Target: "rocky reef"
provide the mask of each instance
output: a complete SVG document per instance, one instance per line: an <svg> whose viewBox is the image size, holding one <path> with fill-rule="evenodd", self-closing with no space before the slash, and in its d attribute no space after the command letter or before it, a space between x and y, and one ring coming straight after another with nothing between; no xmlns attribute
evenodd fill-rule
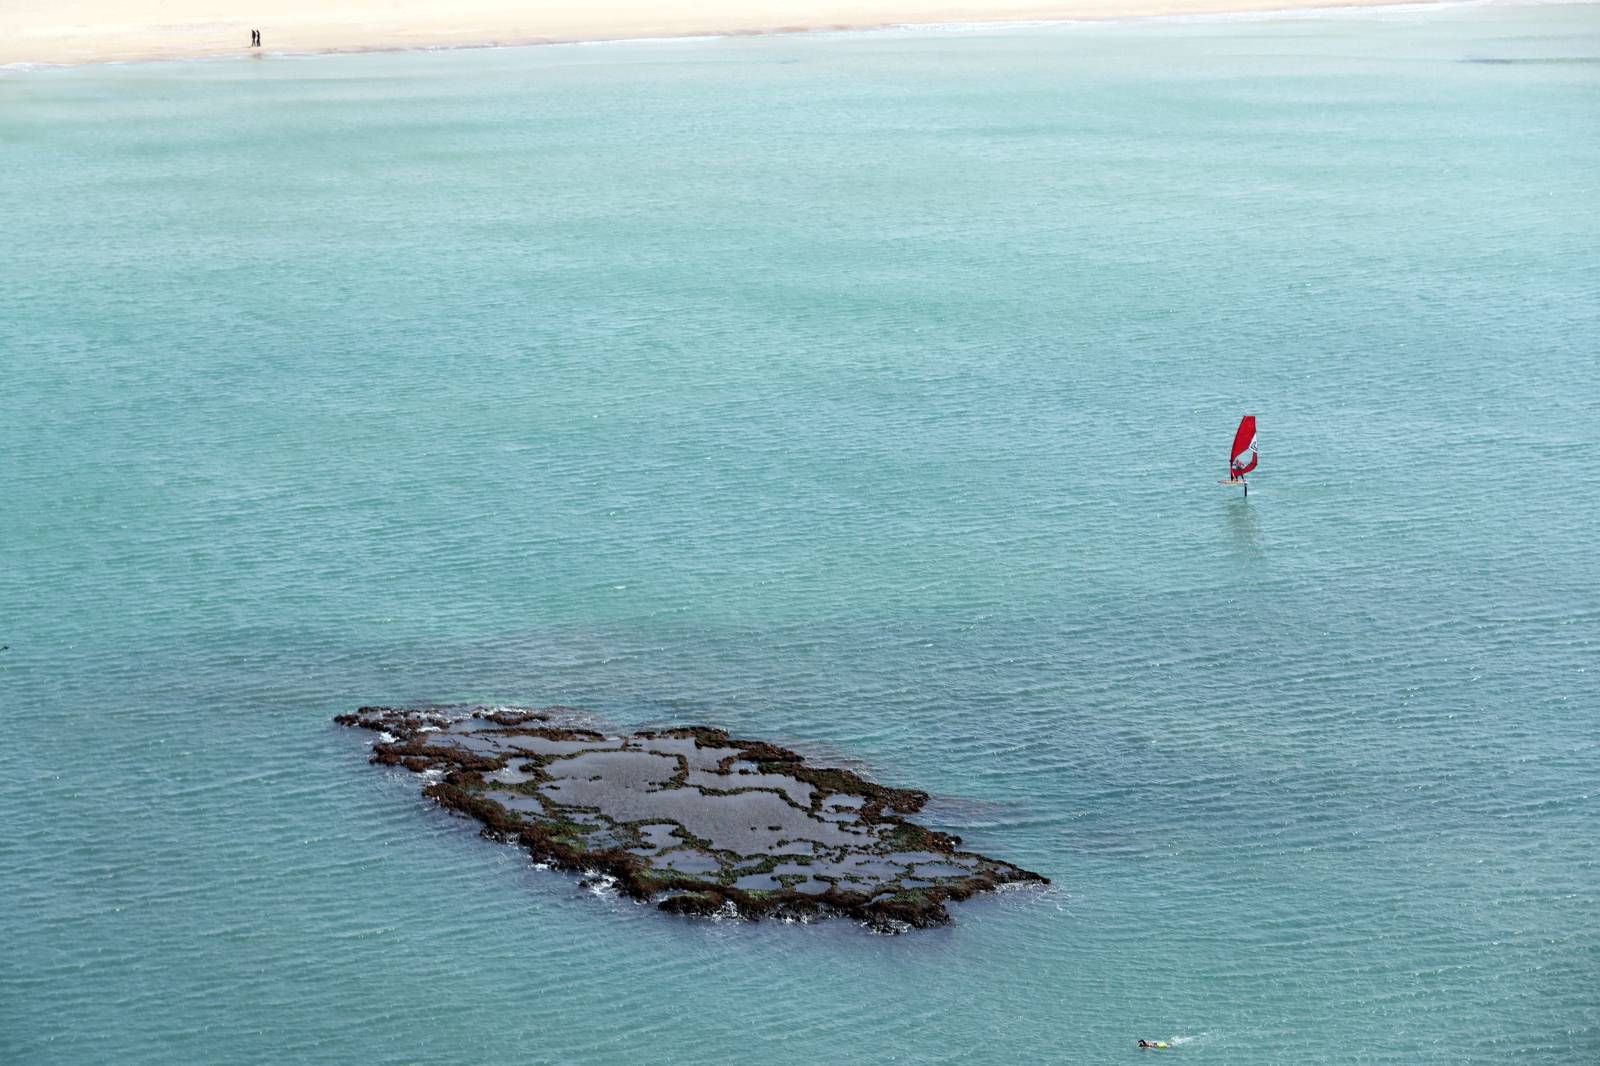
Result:
<svg viewBox="0 0 1600 1066"><path fill-rule="evenodd" d="M612 881L621 894L676 914L802 920L843 915L884 933L949 923L947 904L1010 884L1047 883L1046 877L960 848L961 839L908 821L929 798L921 791L876 785L850 770L809 765L798 753L763 741L735 739L719 728L690 727L629 733L593 728L594 720L568 707L537 710L362 708L335 721L378 732L371 761L417 772L428 782L423 792L444 807L480 822L484 836L525 847L538 862Z"/></svg>

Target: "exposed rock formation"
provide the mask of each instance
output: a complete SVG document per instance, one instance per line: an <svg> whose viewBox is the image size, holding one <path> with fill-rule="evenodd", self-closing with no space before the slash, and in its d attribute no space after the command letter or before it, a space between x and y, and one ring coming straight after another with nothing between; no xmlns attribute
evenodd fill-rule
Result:
<svg viewBox="0 0 1600 1066"><path fill-rule="evenodd" d="M902 817L922 808L926 793L877 785L848 770L810 766L799 754L766 742L734 739L720 729L693 727L625 734L596 731L572 709L454 711L368 707L335 721L379 732L371 761L408 768L430 780L424 792L444 807L482 822L485 836L524 845L539 862L613 880L619 893L638 900L660 899L660 909L679 914L805 919L838 915L852 917L881 932L948 923L947 903L1013 883L1047 883L1047 878L959 848L960 838L925 828Z"/></svg>

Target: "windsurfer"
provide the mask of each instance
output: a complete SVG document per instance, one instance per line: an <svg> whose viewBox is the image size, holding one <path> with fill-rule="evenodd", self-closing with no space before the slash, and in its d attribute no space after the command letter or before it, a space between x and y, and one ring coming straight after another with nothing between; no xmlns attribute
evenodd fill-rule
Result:
<svg viewBox="0 0 1600 1066"><path fill-rule="evenodd" d="M1242 483L1246 474L1254 470L1257 464L1256 441L1256 416L1246 414L1242 419L1236 432L1229 453L1229 484ZM1248 456L1248 464L1242 461Z"/></svg>

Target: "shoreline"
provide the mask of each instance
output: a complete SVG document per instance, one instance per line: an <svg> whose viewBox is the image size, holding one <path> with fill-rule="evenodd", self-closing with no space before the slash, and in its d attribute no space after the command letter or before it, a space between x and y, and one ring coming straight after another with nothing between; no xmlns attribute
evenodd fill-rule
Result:
<svg viewBox="0 0 1600 1066"><path fill-rule="evenodd" d="M554 10L531 14L504 1L482 0L464 9L437 9L430 0L404 0L383 8L376 1L354 5L332 18L308 0L291 0L291 12L253 18L238 0L191 0L154 11L145 7L151 0L68 0L50 12L0 12L0 71L185 60L619 43L951 28L974 30L991 27L1250 15L1289 15L1367 9L1459 7L1453 0L1067 0L1037 5L996 0L970 0L960 9L897 0L881 0L872 8L786 6L769 0L742 9L720 0L692 15L636 7L637 0L613 0L612 6L578 15ZM250 29L262 30L263 48L247 47ZM175 21L173 7L188 8L192 17Z"/></svg>

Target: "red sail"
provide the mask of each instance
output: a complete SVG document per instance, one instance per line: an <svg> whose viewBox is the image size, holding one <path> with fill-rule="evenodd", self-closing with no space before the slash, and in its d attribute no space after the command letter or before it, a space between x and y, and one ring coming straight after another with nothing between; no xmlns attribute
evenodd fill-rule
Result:
<svg viewBox="0 0 1600 1066"><path fill-rule="evenodd" d="M1257 463L1257 457L1255 453L1256 427L1256 416L1246 414L1242 419L1234 438L1230 453L1230 476L1246 473L1254 469ZM1241 457L1247 452L1251 453L1248 465L1241 465Z"/></svg>

